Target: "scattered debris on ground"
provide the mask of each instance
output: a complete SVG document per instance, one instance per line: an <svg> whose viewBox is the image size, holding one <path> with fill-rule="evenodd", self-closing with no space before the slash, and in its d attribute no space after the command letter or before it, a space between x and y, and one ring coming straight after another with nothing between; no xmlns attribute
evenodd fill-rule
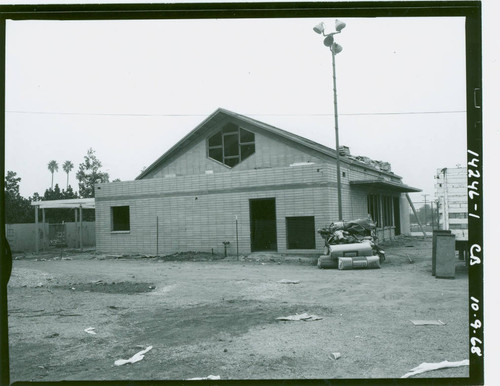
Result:
<svg viewBox="0 0 500 386"><path fill-rule="evenodd" d="M156 287L151 283L135 282L127 281L113 282L109 283L99 280L88 283L70 283L70 289L74 291L92 292L107 293L130 294L149 292L153 291ZM54 288L69 288L66 286L54 286Z"/></svg>
<svg viewBox="0 0 500 386"><path fill-rule="evenodd" d="M153 346L148 346L147 348L137 353L133 356L127 360L123 359L116 360L114 363L116 366L120 366L126 364L132 364L142 360L144 358L144 354L151 350Z"/></svg>
<svg viewBox="0 0 500 386"><path fill-rule="evenodd" d="M340 358L341 356L342 355L338 352L332 352L329 356L330 359L336 360Z"/></svg>
<svg viewBox="0 0 500 386"><path fill-rule="evenodd" d="M212 375L210 375L206 377L198 377L187 379L190 380L221 380L221 377L217 375L218 376Z"/></svg>
<svg viewBox="0 0 500 386"><path fill-rule="evenodd" d="M224 255L219 254L215 253L203 252L189 251L187 252L180 252L162 256L158 256L158 260L163 261L211 261L220 260L224 259Z"/></svg>
<svg viewBox="0 0 500 386"><path fill-rule="evenodd" d="M301 313L303 314L299 314L283 317L279 317L275 319L277 320L290 321L310 321L321 320L322 318L315 315L310 315L306 313Z"/></svg>
<svg viewBox="0 0 500 386"><path fill-rule="evenodd" d="M440 320L410 320L413 324L417 326L428 325L438 325L442 326L447 324L445 323Z"/></svg>
<svg viewBox="0 0 500 386"><path fill-rule="evenodd" d="M469 360L465 360L456 362L450 362L446 360L438 363L423 363L416 367L412 369L406 374L400 378L407 378L411 376L425 372L446 368L454 367L467 366L469 365Z"/></svg>
<svg viewBox="0 0 500 386"><path fill-rule="evenodd" d="M112 306L108 306L108 308L114 310L118 310L127 309L127 307L122 307L111 305Z"/></svg>
<svg viewBox="0 0 500 386"><path fill-rule="evenodd" d="M279 281L278 282L278 283L283 284L298 284L301 282L297 280L291 280L283 279Z"/></svg>
<svg viewBox="0 0 500 386"><path fill-rule="evenodd" d="M94 330L96 329L92 327L89 327L84 330L84 331L89 334L95 335L97 333Z"/></svg>

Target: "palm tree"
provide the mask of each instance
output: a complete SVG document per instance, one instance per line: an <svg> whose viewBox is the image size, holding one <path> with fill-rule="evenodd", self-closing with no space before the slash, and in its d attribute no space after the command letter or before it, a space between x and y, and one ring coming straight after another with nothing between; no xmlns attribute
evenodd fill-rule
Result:
<svg viewBox="0 0 500 386"><path fill-rule="evenodd" d="M69 183L69 173L74 167L73 163L72 162L68 160L69 161L65 161L62 166L63 170L67 173L67 185L66 189L68 189Z"/></svg>
<svg viewBox="0 0 500 386"><path fill-rule="evenodd" d="M58 165L56 161L54 160L53 160L49 162L48 167L48 168L52 175L51 189L53 189L53 180L54 172L57 171L58 171Z"/></svg>

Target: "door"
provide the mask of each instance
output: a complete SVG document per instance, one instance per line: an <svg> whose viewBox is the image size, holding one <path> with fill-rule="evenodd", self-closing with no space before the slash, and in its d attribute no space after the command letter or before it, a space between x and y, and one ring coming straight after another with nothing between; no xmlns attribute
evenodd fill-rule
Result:
<svg viewBox="0 0 500 386"><path fill-rule="evenodd" d="M276 215L275 198L266 198L264 199L250 199L250 206L251 251L277 251L276 219Z"/></svg>

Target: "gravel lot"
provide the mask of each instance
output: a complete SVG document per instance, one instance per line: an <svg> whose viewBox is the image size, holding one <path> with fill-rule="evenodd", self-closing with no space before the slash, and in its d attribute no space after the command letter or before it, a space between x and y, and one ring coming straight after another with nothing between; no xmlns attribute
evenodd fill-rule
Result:
<svg viewBox="0 0 500 386"><path fill-rule="evenodd" d="M381 269L343 271L318 269L310 259L278 255L254 254L240 260L200 254L188 254L159 258L105 256L92 253L47 253L36 255L15 255L13 274L9 283L9 316L11 381L56 381L60 380L185 379L215 375L225 379L268 379L399 378L423 362L460 361L468 358L468 277L464 262L456 261L456 279L436 279L431 274L431 239L403 238L384 246L387 257ZM419 373L415 378L444 377L468 377L468 366ZM117 359L127 359L148 346L152 346L141 361L121 366L113 365ZM276 318L303 313L319 316L319 321L281 321ZM414 326L411 320L441 320L445 325Z"/></svg>

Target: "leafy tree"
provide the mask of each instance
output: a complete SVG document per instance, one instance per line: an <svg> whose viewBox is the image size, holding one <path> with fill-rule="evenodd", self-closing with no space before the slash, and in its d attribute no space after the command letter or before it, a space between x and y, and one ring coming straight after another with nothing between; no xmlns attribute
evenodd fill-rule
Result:
<svg viewBox="0 0 500 386"><path fill-rule="evenodd" d="M62 166L63 170L67 173L67 184L66 189L68 189L69 185L69 174L70 172L74 167L73 163L70 161L68 160L64 162Z"/></svg>
<svg viewBox="0 0 500 386"><path fill-rule="evenodd" d="M52 175L51 188L53 188L53 182L54 172L57 171L58 171L58 165L56 161L54 160L53 160L49 162L48 167L48 168Z"/></svg>
<svg viewBox="0 0 500 386"><path fill-rule="evenodd" d="M74 221L74 209L54 208L55 209L46 210L46 221L50 223L70 222ZM69 199L78 198L78 194L74 191L70 185L67 190L61 190L57 183L53 189L47 189L41 199L44 201L55 200Z"/></svg>
<svg viewBox="0 0 500 386"><path fill-rule="evenodd" d="M21 178L20 177L16 177L17 173L12 171L8 171L6 176L5 177L5 191L10 194L16 196L20 194L19 191L19 184L21 180Z"/></svg>
<svg viewBox="0 0 500 386"><path fill-rule="evenodd" d="M55 189L47 189L44 194L43 199L44 200L58 200L67 199L78 198L78 194L74 192L71 186L70 185L66 191L63 188L62 192L57 183L54 188Z"/></svg>
<svg viewBox="0 0 500 386"><path fill-rule="evenodd" d="M97 158L94 151L91 147L87 152L87 154L84 158L84 162L79 164L79 169L76 175L79 182L79 193L82 198L88 198L95 197L95 184L100 183L109 182L109 174L101 171L102 163Z"/></svg>
<svg viewBox="0 0 500 386"><path fill-rule="evenodd" d="M12 171L8 171L5 177L5 220L7 224L20 223L29 223L34 221L34 211L29 200L22 197L19 192L19 185L21 178L16 176L18 174Z"/></svg>
<svg viewBox="0 0 500 386"><path fill-rule="evenodd" d="M43 200L43 197L40 196L38 192L35 192L31 198L30 196L29 200L32 202L39 201Z"/></svg>
<svg viewBox="0 0 500 386"><path fill-rule="evenodd" d="M434 223L435 227L437 227L437 222L436 207L431 207L431 205L427 204L426 204L421 207L416 209L418 217L418 218L422 224L430 224ZM410 214L410 222L415 224L416 222L417 224L417 218L416 218L414 213L412 211Z"/></svg>

